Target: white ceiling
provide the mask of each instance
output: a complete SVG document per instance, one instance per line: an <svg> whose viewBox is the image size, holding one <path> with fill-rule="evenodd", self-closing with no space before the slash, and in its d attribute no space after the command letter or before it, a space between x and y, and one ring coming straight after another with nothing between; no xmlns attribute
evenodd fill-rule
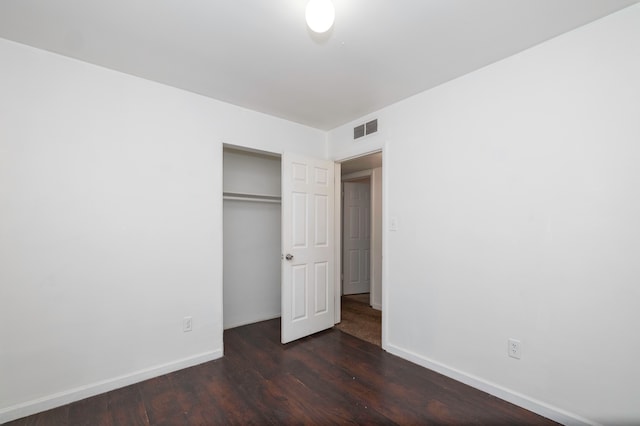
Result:
<svg viewBox="0 0 640 426"><path fill-rule="evenodd" d="M370 170L382 166L382 152L377 152L368 155L359 157L346 161L341 164L341 172L342 176L365 170Z"/></svg>
<svg viewBox="0 0 640 426"><path fill-rule="evenodd" d="M639 0L335 0L336 20L333 29L324 36L317 36L307 29L304 19L305 0L0 0L0 37L48 50L321 129L327 130L496 61L634 3Z"/></svg>

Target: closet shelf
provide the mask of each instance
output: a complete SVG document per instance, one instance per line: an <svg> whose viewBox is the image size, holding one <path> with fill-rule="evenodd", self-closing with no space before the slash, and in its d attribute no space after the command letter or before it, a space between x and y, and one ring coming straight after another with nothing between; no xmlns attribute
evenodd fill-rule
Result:
<svg viewBox="0 0 640 426"><path fill-rule="evenodd" d="M281 197L275 196L256 194L241 193L223 192L223 200L246 201L254 202L275 203L281 203Z"/></svg>

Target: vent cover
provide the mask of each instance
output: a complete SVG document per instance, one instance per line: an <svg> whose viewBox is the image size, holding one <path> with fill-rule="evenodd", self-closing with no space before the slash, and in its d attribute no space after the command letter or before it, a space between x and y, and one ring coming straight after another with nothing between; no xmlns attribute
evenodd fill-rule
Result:
<svg viewBox="0 0 640 426"><path fill-rule="evenodd" d="M377 119L376 119L366 123L365 128L366 126L366 132L365 130L366 135L377 132L378 124Z"/></svg>
<svg viewBox="0 0 640 426"><path fill-rule="evenodd" d="M379 120L375 119L370 121L365 124L357 125L359 126L354 127L354 140L370 134L377 132L378 128L378 121Z"/></svg>

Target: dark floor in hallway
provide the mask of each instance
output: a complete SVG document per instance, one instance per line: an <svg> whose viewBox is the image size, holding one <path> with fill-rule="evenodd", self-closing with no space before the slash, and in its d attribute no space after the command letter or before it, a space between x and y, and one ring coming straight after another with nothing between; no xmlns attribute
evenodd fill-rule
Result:
<svg viewBox="0 0 640 426"><path fill-rule="evenodd" d="M341 322L335 327L344 332L369 342L381 347L381 328L382 312L373 308L369 305L370 293L362 293L364 294L343 295L341 299Z"/></svg>

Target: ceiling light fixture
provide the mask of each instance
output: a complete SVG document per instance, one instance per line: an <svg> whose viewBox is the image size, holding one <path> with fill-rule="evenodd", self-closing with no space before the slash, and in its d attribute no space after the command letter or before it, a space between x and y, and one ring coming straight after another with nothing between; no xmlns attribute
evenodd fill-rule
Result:
<svg viewBox="0 0 640 426"><path fill-rule="evenodd" d="M317 33L323 33L329 30L333 25L335 17L335 9L331 0L309 0L306 7L305 15L307 24L311 30Z"/></svg>

